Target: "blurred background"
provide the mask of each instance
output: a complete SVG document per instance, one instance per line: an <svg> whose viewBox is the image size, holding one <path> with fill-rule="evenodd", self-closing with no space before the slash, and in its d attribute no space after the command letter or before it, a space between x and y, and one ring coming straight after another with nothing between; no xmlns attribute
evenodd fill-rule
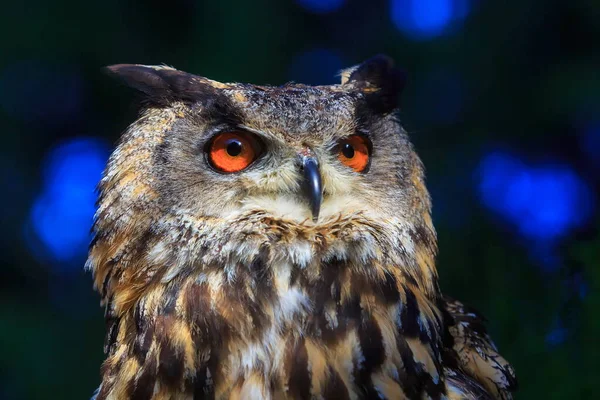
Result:
<svg viewBox="0 0 600 400"><path fill-rule="evenodd" d="M521 385L518 399L579 399L595 397L600 351L600 239L596 236L600 188L600 2L596 0L522 0L518 2L495 0L289 0L55 1L3 2L0 20L0 115L3 143L0 148L1 222L0 315L0 399L86 399L98 385L104 333L103 314L89 274L83 270L95 197L94 189L108 156L120 134L136 117L133 94L101 73L101 66L117 63L167 64L221 81L237 81L277 85L292 81L315 84L335 83L337 71L381 52L391 55L407 71L408 85L403 95L400 116L426 165L440 243L439 269L443 291L477 307L488 317L490 330L503 355L515 365Z"/></svg>

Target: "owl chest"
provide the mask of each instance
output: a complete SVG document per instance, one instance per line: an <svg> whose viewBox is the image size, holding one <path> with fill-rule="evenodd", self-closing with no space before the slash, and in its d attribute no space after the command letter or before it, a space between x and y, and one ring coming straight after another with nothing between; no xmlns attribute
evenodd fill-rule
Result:
<svg viewBox="0 0 600 400"><path fill-rule="evenodd" d="M223 286L220 295L210 307L224 320L218 343L214 343L211 356L221 358L214 374L215 393L228 397L232 395L231 390L239 390L240 398L268 398L279 393L282 398L364 398L387 389L388 398L402 398L402 386L419 375L426 375L433 387L439 383L436 359L431 347L411 331L412 338L402 337L402 303L399 295L386 294L381 288L371 287L357 277L348 276L335 270L323 271L322 277L311 282L304 276L294 276L295 271L284 264L259 282L249 280L232 291ZM422 316L417 309L411 311L411 324L417 327L428 325L418 321ZM418 391L422 388L411 388Z"/></svg>
<svg viewBox="0 0 600 400"><path fill-rule="evenodd" d="M352 366L359 357L355 350L356 335L350 333L350 326L357 326L358 320L348 324L350 317L343 318L337 314L335 303L330 289L326 300L318 287L303 285L301 280L295 280L292 271L283 265L263 282L251 284L252 291L240 290L229 298L222 297L223 303L232 302L226 308L236 314L219 313L227 321L228 330L218 352L222 360L216 373L215 394L223 398L310 398L339 386L344 388L353 386ZM223 308L217 304L214 309Z"/></svg>
<svg viewBox="0 0 600 400"><path fill-rule="evenodd" d="M214 393L216 398L363 398L386 389L388 398L401 398L406 386L416 379L431 382L431 387L437 387L439 379L434 340L427 337L433 330L413 297L407 297L381 287L371 287L362 280L337 269L323 270L314 281L286 264L271 268L269 273L239 275L229 280L225 271L216 271L191 277L170 286L140 303L138 331L134 352L145 352L147 361L152 352L158 352L158 359L166 361L158 365L158 377L172 375L169 365L177 366L185 392ZM425 390L417 387L409 390Z"/></svg>

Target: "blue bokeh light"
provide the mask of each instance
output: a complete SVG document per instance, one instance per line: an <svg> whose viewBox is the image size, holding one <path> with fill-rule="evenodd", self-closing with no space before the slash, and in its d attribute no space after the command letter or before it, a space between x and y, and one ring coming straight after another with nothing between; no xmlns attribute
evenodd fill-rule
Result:
<svg viewBox="0 0 600 400"><path fill-rule="evenodd" d="M338 83L340 79L338 75L340 71L344 66L342 59L334 50L322 49L317 48L297 54L292 61L289 71L289 76L291 80L301 83L314 85L318 85Z"/></svg>
<svg viewBox="0 0 600 400"><path fill-rule="evenodd" d="M463 19L468 15L470 8L470 0L391 0L391 9L390 13L392 21L397 28L414 39L430 39L444 34L452 23Z"/></svg>
<svg viewBox="0 0 600 400"><path fill-rule="evenodd" d="M90 229L95 208L95 189L107 160L109 152L108 147L103 141L95 138L77 138L60 145L51 150L44 164L44 183L43 190L33 204L30 215L30 220L33 231L45 249L44 253L36 252L42 258L49 258L53 261L68 264L69 261L76 261L85 255L90 238Z"/></svg>
<svg viewBox="0 0 600 400"><path fill-rule="evenodd" d="M568 339L569 331L560 324L557 324L557 326L549 331L546 335L545 340L546 344L550 347L556 347L562 344Z"/></svg>
<svg viewBox="0 0 600 400"><path fill-rule="evenodd" d="M489 208L503 217L517 227L519 233L526 238L542 241L552 241L563 236L572 230L585 224L593 212L594 200L592 190L570 166L559 164L552 164L529 166L510 154L499 152L495 152L486 156L482 161L479 168L479 194L483 203Z"/></svg>
<svg viewBox="0 0 600 400"><path fill-rule="evenodd" d="M345 0L295 0L299 5L309 11L318 14L323 14L332 12L338 10L344 4Z"/></svg>

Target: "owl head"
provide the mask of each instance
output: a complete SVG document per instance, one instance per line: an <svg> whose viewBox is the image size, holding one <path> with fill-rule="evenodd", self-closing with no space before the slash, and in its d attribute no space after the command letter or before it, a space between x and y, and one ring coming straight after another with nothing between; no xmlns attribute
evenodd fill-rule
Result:
<svg viewBox="0 0 600 400"><path fill-rule="evenodd" d="M221 83L164 66L114 65L107 70L142 95L144 106L140 118L131 125L111 157L100 187L99 207L94 228L96 236L90 252L89 267L94 270L97 287L105 292L125 281L136 289L155 281L167 281L205 264L235 271L238 265L251 265L258 259L280 260L305 269L336 257L363 265L375 262L385 265L402 265L414 279L432 279L436 237L431 224L429 196L425 188L422 166L394 112L404 83L403 76L387 56L376 56L359 65L342 71L340 85L313 86L291 83L276 87L234 83Z"/></svg>

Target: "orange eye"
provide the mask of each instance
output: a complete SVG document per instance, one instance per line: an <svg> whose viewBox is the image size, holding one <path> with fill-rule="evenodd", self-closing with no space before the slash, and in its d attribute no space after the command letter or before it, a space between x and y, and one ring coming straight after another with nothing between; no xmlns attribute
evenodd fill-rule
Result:
<svg viewBox="0 0 600 400"><path fill-rule="evenodd" d="M242 171L255 161L259 155L260 143L251 135L247 133L235 131L236 132L228 132L217 134L209 144L208 153L209 160L213 167L222 172L230 173Z"/></svg>
<svg viewBox="0 0 600 400"><path fill-rule="evenodd" d="M352 168L355 172L363 172L369 164L369 154L370 146L367 138L361 135L354 135L340 141L338 148L338 159L345 165Z"/></svg>

